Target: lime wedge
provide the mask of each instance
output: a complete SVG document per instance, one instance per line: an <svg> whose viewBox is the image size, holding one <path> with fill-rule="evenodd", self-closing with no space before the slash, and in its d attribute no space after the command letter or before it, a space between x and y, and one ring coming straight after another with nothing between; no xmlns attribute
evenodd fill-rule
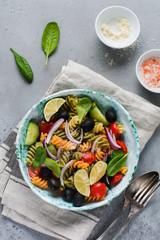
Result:
<svg viewBox="0 0 160 240"><path fill-rule="evenodd" d="M90 185L92 185L100 180L104 175L106 173L107 165L106 163L102 161L98 161L92 168L90 174Z"/></svg>
<svg viewBox="0 0 160 240"><path fill-rule="evenodd" d="M89 113L91 118L94 119L98 120L98 121L103 123L105 126L109 126L110 124L106 119L105 117L98 108L95 104L94 105L91 109Z"/></svg>
<svg viewBox="0 0 160 240"><path fill-rule="evenodd" d="M59 109L65 102L66 101L62 98L55 98L57 99L52 99L46 103L45 107L44 108L44 117L47 122L51 119L51 118Z"/></svg>
<svg viewBox="0 0 160 240"><path fill-rule="evenodd" d="M75 173L74 178L74 183L75 187L79 193L85 196L89 197L90 193L90 187L88 175L87 171L84 169L80 169L82 170L79 170Z"/></svg>
<svg viewBox="0 0 160 240"><path fill-rule="evenodd" d="M60 167L58 163L54 160L50 158L46 158L44 162L44 166L45 165L51 170L52 170L55 175L55 176L59 178L61 173Z"/></svg>

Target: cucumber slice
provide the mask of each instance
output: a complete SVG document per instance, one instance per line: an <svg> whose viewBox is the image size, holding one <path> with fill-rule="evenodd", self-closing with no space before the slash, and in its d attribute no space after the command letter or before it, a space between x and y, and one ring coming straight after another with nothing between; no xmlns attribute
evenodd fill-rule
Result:
<svg viewBox="0 0 160 240"><path fill-rule="evenodd" d="M95 104L90 111L89 113L91 118L94 119L98 120L98 121L103 123L105 126L109 126L110 124L106 119L105 117L101 112Z"/></svg>
<svg viewBox="0 0 160 240"><path fill-rule="evenodd" d="M39 127L36 123L33 122L29 122L28 128L26 136L25 143L24 145L29 146L35 143L40 134Z"/></svg>

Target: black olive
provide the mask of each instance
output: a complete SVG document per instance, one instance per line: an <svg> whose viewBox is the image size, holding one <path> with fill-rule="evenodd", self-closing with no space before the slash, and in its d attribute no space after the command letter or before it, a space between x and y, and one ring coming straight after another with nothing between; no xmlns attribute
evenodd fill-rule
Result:
<svg viewBox="0 0 160 240"><path fill-rule="evenodd" d="M85 120L84 121L81 125L82 128L84 132L88 132L92 130L94 128L95 124L94 120L89 118Z"/></svg>
<svg viewBox="0 0 160 240"><path fill-rule="evenodd" d="M109 109L106 113L105 115L107 120L112 123L116 121L117 120L117 116L116 111L112 108L113 109Z"/></svg>
<svg viewBox="0 0 160 240"><path fill-rule="evenodd" d="M63 120L68 120L69 116L68 112L66 111L61 112L57 117L57 120L61 118L65 119Z"/></svg>
<svg viewBox="0 0 160 240"><path fill-rule="evenodd" d="M85 196L84 196L77 192L74 196L73 199L73 204L75 207L79 207L83 205L85 201Z"/></svg>
<svg viewBox="0 0 160 240"><path fill-rule="evenodd" d="M52 176L52 171L46 167L47 168L41 168L41 174L42 178L47 178L47 179Z"/></svg>
<svg viewBox="0 0 160 240"><path fill-rule="evenodd" d="M67 188L63 190L62 195L63 200L67 202L72 202L75 192L75 190L68 188Z"/></svg>
<svg viewBox="0 0 160 240"><path fill-rule="evenodd" d="M59 190L60 186L60 182L59 179L58 179L53 176L49 178L48 181L48 185L49 189L51 192L55 192Z"/></svg>

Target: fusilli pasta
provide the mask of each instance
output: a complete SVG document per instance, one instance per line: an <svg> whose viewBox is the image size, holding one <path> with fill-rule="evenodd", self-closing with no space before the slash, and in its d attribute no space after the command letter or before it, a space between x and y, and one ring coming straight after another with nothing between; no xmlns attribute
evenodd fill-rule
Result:
<svg viewBox="0 0 160 240"><path fill-rule="evenodd" d="M82 168L86 170L88 170L88 168L89 164L82 161L80 161L74 160L70 166L70 168Z"/></svg>
<svg viewBox="0 0 160 240"><path fill-rule="evenodd" d="M31 164L32 166L35 156L36 149L35 145L31 145L30 147L27 155L26 164L30 166Z"/></svg>
<svg viewBox="0 0 160 240"><path fill-rule="evenodd" d="M35 178L31 178L31 183L40 188L43 189L49 190L47 182L47 180L43 180L42 178L38 177L33 177Z"/></svg>

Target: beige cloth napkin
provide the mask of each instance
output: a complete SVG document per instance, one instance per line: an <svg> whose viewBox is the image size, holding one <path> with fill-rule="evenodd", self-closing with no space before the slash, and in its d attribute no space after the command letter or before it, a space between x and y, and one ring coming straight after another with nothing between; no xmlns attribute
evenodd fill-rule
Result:
<svg viewBox="0 0 160 240"><path fill-rule="evenodd" d="M87 238L94 227L99 220L99 217L103 212L104 207L90 211L89 214L87 211L77 212L63 210L49 204L48 204L35 195L25 183L19 170L18 163L16 159L15 148L15 141L19 123L16 127L5 141L0 147L0 197L2 198L3 210L2 214L10 218L15 221L41 232L57 238L57 239L80 240L85 240ZM68 60L66 65L62 67L62 71L53 82L45 95L46 96L59 91L67 89L87 89L97 91L113 98L121 103L129 112L136 126L140 139L141 151L154 132L156 128L160 123L160 109L142 98L130 92L125 91L100 75L92 71L86 67Z"/></svg>

